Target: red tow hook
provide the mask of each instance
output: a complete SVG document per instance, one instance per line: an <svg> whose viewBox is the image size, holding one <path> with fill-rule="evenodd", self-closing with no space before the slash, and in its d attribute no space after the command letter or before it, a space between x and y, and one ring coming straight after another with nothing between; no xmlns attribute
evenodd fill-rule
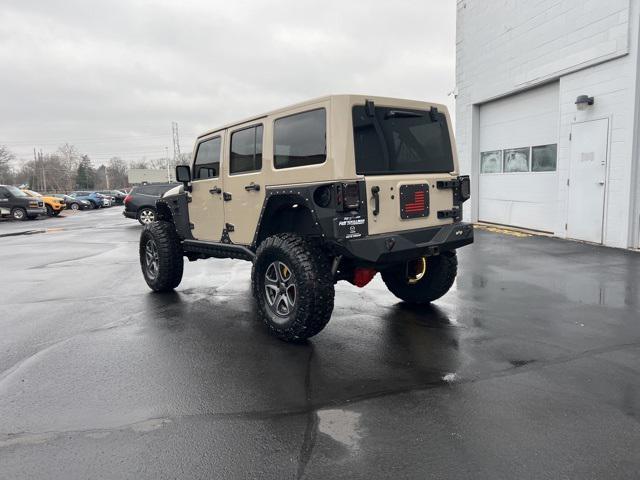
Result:
<svg viewBox="0 0 640 480"><path fill-rule="evenodd" d="M358 287L361 288L367 285L374 278L377 273L377 270L369 268L356 267L354 273L353 284Z"/></svg>

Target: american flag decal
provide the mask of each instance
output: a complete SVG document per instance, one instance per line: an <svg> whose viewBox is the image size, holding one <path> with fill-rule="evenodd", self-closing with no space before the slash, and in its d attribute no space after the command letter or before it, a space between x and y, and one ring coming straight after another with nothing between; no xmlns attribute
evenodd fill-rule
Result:
<svg viewBox="0 0 640 480"><path fill-rule="evenodd" d="M427 184L413 184L411 185L402 185L400 188L400 196L401 218L406 219L424 217L429 215L429 192Z"/></svg>

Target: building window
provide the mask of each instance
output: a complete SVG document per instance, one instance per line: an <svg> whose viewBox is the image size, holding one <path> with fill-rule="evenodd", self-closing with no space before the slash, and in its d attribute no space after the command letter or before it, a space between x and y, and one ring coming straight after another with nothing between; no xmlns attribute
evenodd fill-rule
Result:
<svg viewBox="0 0 640 480"><path fill-rule="evenodd" d="M262 149L263 129L263 125L257 125L234 132L231 137L230 174L234 174L261 170L262 166Z"/></svg>
<svg viewBox="0 0 640 480"><path fill-rule="evenodd" d="M219 176L221 145L221 137L216 137L199 143L194 164L194 180L212 178L218 178Z"/></svg>
<svg viewBox="0 0 640 480"><path fill-rule="evenodd" d="M274 121L274 164L276 169L304 166L323 163L326 159L326 109L318 109L281 118Z"/></svg>
<svg viewBox="0 0 640 480"><path fill-rule="evenodd" d="M550 145L536 146L532 147L531 162L531 172L541 172L556 171L557 167L557 144L548 144Z"/></svg>
<svg viewBox="0 0 640 480"><path fill-rule="evenodd" d="M506 173L525 172L529 172L529 148L524 148L506 149L503 154L504 166L503 171Z"/></svg>
<svg viewBox="0 0 640 480"><path fill-rule="evenodd" d="M502 173L502 150L497 150L495 151L487 151L481 153L481 173Z"/></svg>

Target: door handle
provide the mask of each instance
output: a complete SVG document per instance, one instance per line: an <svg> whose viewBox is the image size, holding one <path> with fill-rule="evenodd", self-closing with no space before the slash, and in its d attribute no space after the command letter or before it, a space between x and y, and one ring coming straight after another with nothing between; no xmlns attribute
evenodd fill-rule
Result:
<svg viewBox="0 0 640 480"><path fill-rule="evenodd" d="M375 217L379 214L380 208L379 194L380 188L379 186L372 186L371 188L371 192L373 196L374 202L374 207L372 212Z"/></svg>
<svg viewBox="0 0 640 480"><path fill-rule="evenodd" d="M260 185L253 182L252 182L248 185L247 185L244 187L246 191L259 191L260 189Z"/></svg>
<svg viewBox="0 0 640 480"><path fill-rule="evenodd" d="M605 183L605 181L599 181L598 184L600 185L604 185Z"/></svg>
<svg viewBox="0 0 640 480"><path fill-rule="evenodd" d="M216 186L215 186L208 191L212 194L220 194L222 193L222 189Z"/></svg>

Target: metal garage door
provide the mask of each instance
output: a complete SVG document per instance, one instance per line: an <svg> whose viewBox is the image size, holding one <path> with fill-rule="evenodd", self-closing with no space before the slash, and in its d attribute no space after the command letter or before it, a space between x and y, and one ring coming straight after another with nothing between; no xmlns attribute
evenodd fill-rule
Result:
<svg viewBox="0 0 640 480"><path fill-rule="evenodd" d="M557 175L557 151L559 120L559 88L557 82L485 104L480 107L479 137L480 157L479 200L479 220L488 222L553 232L556 224Z"/></svg>

